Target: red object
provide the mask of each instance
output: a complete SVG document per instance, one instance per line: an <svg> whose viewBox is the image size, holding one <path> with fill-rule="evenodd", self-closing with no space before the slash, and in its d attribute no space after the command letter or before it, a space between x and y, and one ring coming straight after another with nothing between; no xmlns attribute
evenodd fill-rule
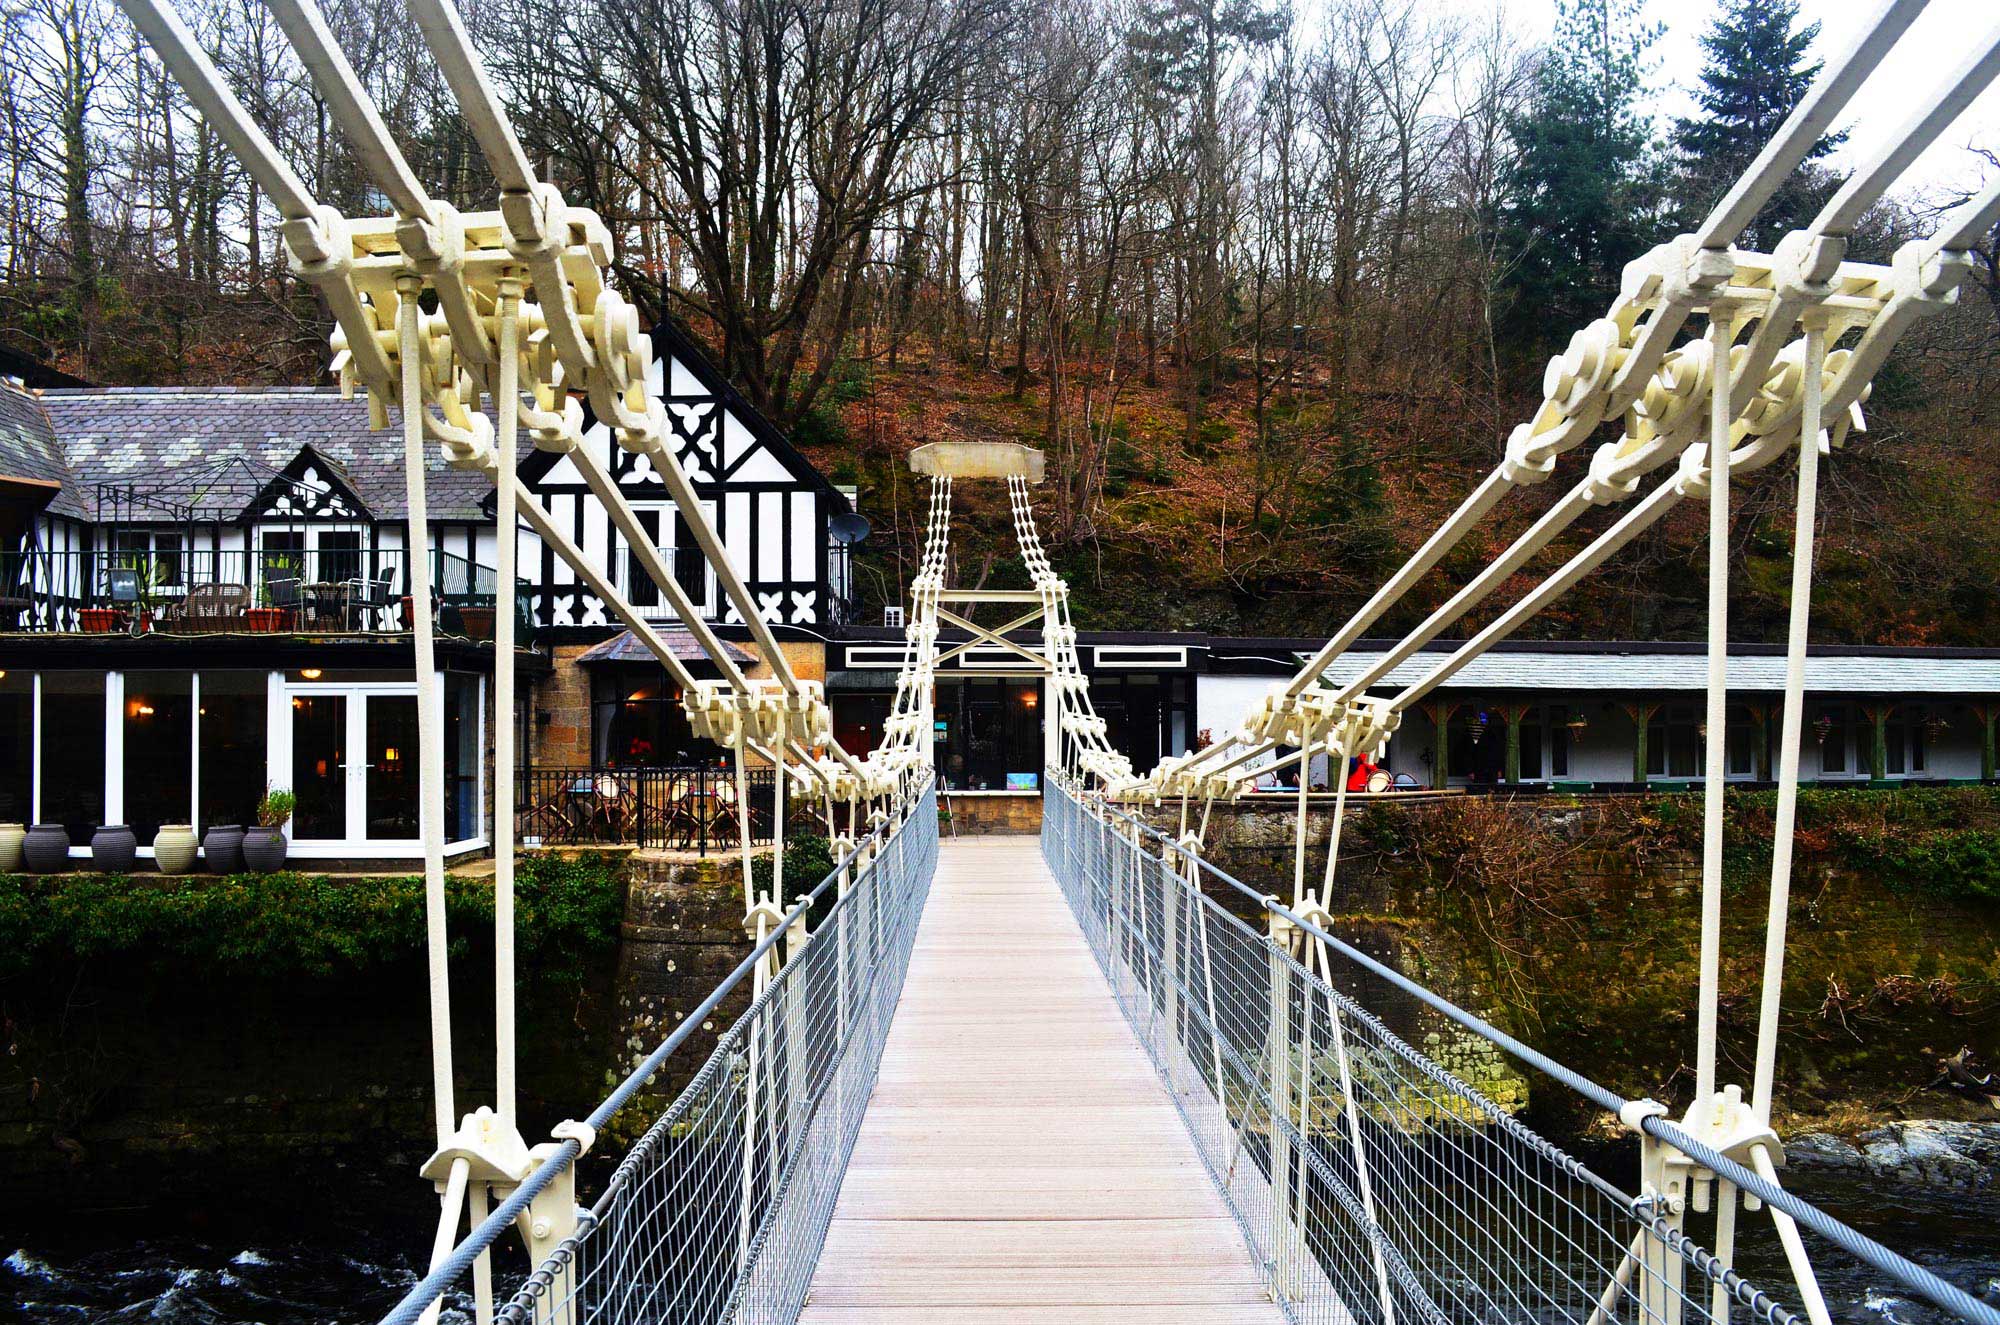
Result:
<svg viewBox="0 0 2000 1325"><path fill-rule="evenodd" d="M83 633L97 634L108 633L116 629L120 614L116 609L104 608L86 608L80 610L80 623Z"/></svg>
<svg viewBox="0 0 2000 1325"><path fill-rule="evenodd" d="M1366 792L1371 777L1379 770L1379 766L1362 757L1357 757L1351 760L1351 771L1347 783L1347 790L1351 792Z"/></svg>
<svg viewBox="0 0 2000 1325"><path fill-rule="evenodd" d="M246 618L248 630L253 633L277 633L282 630L286 613L284 608L261 608L253 607L246 610Z"/></svg>

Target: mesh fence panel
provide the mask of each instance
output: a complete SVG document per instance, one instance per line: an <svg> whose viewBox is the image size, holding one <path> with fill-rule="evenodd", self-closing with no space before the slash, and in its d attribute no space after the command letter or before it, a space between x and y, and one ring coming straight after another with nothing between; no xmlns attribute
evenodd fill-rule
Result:
<svg viewBox="0 0 2000 1325"><path fill-rule="evenodd" d="M870 864L861 869L810 938L777 972L720 1040L699 1073L630 1149L576 1234L541 1264L498 1317L510 1322L790 1322L802 1305L869 1097L936 862L938 821L931 794L926 797Z"/></svg>
<svg viewBox="0 0 2000 1325"><path fill-rule="evenodd" d="M1044 852L1131 1027L1149 1054L1289 1318L1318 1325L1555 1321L1610 1325L1697 1325L1714 1317L1716 1281L1740 1318L1789 1325L1796 1319L1658 1218L1399 1037L1279 944L1205 896L1140 839L1053 787L1045 800Z"/></svg>

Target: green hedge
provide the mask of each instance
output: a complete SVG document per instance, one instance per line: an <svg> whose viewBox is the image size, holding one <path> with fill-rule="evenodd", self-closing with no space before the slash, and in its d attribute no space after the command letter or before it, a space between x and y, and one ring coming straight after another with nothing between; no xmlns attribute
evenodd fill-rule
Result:
<svg viewBox="0 0 2000 1325"><path fill-rule="evenodd" d="M295 873L163 881L142 876L0 876L0 979L80 961L108 958L162 970L213 969L217 974L322 977L365 971L422 952L425 933L422 877L337 879ZM572 984L581 981L593 957L615 942L623 915L622 884L615 870L600 861L537 856L523 859L517 871L516 929L524 969ZM447 880L447 918L456 949L493 920L493 891L489 881Z"/></svg>

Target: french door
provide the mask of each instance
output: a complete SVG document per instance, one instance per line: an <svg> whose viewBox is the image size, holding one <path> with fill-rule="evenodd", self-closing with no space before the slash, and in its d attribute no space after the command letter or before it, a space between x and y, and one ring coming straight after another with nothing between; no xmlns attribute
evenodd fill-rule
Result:
<svg viewBox="0 0 2000 1325"><path fill-rule="evenodd" d="M302 846L414 847L420 840L418 777L418 702L415 685L384 685L356 688L291 687L292 788L298 800L292 826L293 840Z"/></svg>

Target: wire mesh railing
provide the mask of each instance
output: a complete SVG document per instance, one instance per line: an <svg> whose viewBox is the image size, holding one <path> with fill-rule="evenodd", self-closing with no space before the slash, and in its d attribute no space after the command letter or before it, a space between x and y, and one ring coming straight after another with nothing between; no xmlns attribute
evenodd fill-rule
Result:
<svg viewBox="0 0 2000 1325"><path fill-rule="evenodd" d="M695 1077L631 1147L574 1234L536 1269L495 1318L519 1324L790 1322L804 1301L878 1067L937 860L935 792L928 792L892 834L872 839L794 905L785 921L588 1120L599 1128L638 1092L721 997L748 978L756 989L751 1005L722 1035ZM386 1319L411 1322L454 1276L450 1260ZM455 1254L461 1275L479 1250L469 1238ZM790 953L773 973L763 960Z"/></svg>
<svg viewBox="0 0 2000 1325"><path fill-rule="evenodd" d="M1321 944L1363 973L1415 994L1457 1026L1614 1112L1629 1104L1399 976L1110 806L1086 805L1057 785L1044 798L1043 850L1131 1027L1147 1050L1289 1320L1329 1325L1525 1321L1612 1325L1693 1325L1737 1319L1788 1325L1800 1319L1686 1234L1691 1201L1628 1194L1516 1120L1508 1110L1416 1048L1300 958L1291 941ZM1664 1118L1649 1118L1644 1130L1963 1319L1999 1320L1990 1308L1689 1139ZM1264 904L1290 942L1259 932L1196 885Z"/></svg>

